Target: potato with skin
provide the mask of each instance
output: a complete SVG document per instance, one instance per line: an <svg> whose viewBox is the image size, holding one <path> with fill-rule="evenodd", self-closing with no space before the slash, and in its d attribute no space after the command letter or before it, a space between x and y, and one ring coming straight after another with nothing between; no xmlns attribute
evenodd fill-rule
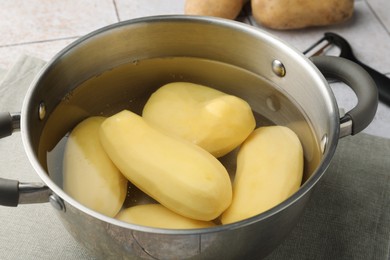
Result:
<svg viewBox="0 0 390 260"><path fill-rule="evenodd" d="M217 217L230 205L232 197L232 190L230 178L224 166L212 155L196 145L183 139L164 134L151 126L140 116L132 112L125 110L108 118L102 123L100 131L100 140L105 150L114 163L127 178L141 190L174 212L189 218L208 221Z"/></svg>
<svg viewBox="0 0 390 260"><path fill-rule="evenodd" d="M63 165L64 191L80 203L98 212L113 218L118 213L122 206L127 193L127 180L109 158L100 143L99 135L100 125L106 119L103 117L90 117L78 124L72 131L68 138L65 149Z"/></svg>
<svg viewBox="0 0 390 260"><path fill-rule="evenodd" d="M242 145L238 153L236 175L233 184L233 198L232 203L228 209L222 214L221 219L222 224L227 224L242 220L254 216L272 208L286 199L298 190L301 184L303 172L303 150L300 141L294 132L288 128L283 126L269 126L257 128Z"/></svg>
<svg viewBox="0 0 390 260"><path fill-rule="evenodd" d="M256 126L256 122L251 108L247 102L235 96L226 94L218 90L212 88L197 84L185 82L173 82L165 85L161 87L151 95L144 107L142 115L150 124L162 130L185 139L201 147L212 154L217 158L227 154L238 146L246 139Z"/></svg>
<svg viewBox="0 0 390 260"><path fill-rule="evenodd" d="M224 18L229 19L235 19L240 12L243 6L247 0L186 0L185 5L185 14L190 15L196 15L211 16Z"/></svg>
<svg viewBox="0 0 390 260"><path fill-rule="evenodd" d="M189 229L206 228L215 226L214 222L207 221L203 221L187 218L172 211L168 209L160 204L145 204L135 206L122 210L116 217L117 219L128 223L141 225L146 226L159 228L176 229Z"/></svg>
<svg viewBox="0 0 390 260"><path fill-rule="evenodd" d="M352 17L354 9L354 0L328 0L324 1L302 0L252 0L251 3L253 16L258 23L266 27L274 29L296 29L314 26L319 26L330 25L340 23L345 21Z"/></svg>

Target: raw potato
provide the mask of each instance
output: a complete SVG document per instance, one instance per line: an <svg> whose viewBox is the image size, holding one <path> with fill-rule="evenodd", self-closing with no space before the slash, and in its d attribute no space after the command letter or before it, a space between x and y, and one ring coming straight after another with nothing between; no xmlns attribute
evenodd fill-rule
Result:
<svg viewBox="0 0 390 260"><path fill-rule="evenodd" d="M167 132L183 138L201 147L212 154L216 157L221 157L234 149L244 141L254 129L256 125L255 119L249 104L245 101L235 96L229 95L215 89L200 85L186 82L175 82L163 86L153 93L147 102L143 110L142 116L152 125Z"/></svg>
<svg viewBox="0 0 390 260"><path fill-rule="evenodd" d="M159 204L146 204L144 205L139 205L128 208L121 211L116 217L118 219L125 222L146 226L152 227L174 229L190 229L205 228L215 226L214 222L207 221L203 221L187 218L176 213Z"/></svg>
<svg viewBox="0 0 390 260"><path fill-rule="evenodd" d="M354 8L354 0L327 0L323 1L303 0L252 0L251 3L253 16L258 23L270 28L277 29L295 29L313 26L321 26L334 24L344 22L352 16Z"/></svg>
<svg viewBox="0 0 390 260"><path fill-rule="evenodd" d="M255 130L242 145L238 153L236 175L233 184L233 200L231 206L222 214L221 221L224 224L232 223L257 215L275 206L283 201L299 189L301 183L303 172L303 150L300 141L294 132L287 127L279 126L270 126L268 127L261 127Z"/></svg>
<svg viewBox="0 0 390 260"><path fill-rule="evenodd" d="M122 206L126 196L127 190L127 180L109 158L100 143L99 136L100 125L106 119L103 117L91 117L86 119L77 125L70 134L66 144L64 155L63 171L64 181L64 191L80 203L98 212L108 216L113 217L118 213Z"/></svg>
<svg viewBox="0 0 390 260"><path fill-rule="evenodd" d="M171 210L181 215L195 219L208 221L217 217L230 205L232 197L232 189L229 176L223 165L213 156L201 148L183 139L170 136L163 133L150 126L143 118L132 112L125 110L105 120L101 126L100 139L105 150L115 164L128 179L141 190Z"/></svg>
<svg viewBox="0 0 390 260"><path fill-rule="evenodd" d="M240 12L243 6L247 0L186 0L185 5L185 14L190 15L196 15L211 16L224 18L231 19L235 19Z"/></svg>

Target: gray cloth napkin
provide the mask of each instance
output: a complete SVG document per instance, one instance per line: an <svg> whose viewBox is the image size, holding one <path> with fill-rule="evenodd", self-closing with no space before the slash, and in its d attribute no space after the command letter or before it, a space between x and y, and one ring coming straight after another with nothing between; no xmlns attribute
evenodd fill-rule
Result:
<svg viewBox="0 0 390 260"><path fill-rule="evenodd" d="M316 186L308 205L301 220L286 240L266 259L363 259L389 259L390 241L390 140L365 134L359 134L340 140L336 153L329 168Z"/></svg>
<svg viewBox="0 0 390 260"><path fill-rule="evenodd" d="M390 233L390 140L365 134L358 135L344 138L340 140L336 153L328 170L316 186L309 203L299 223L281 245L267 257L267 260L280 259L370 259L389 260ZM16 208L0 207L0 260L26 259L93 259L87 251L74 241L58 219L50 204L21 205ZM20 111L25 93L31 81L45 63L33 57L21 56L11 70L5 74L0 69L0 110L15 112ZM16 133L11 136L0 140L0 176L25 181L40 181L30 165L24 152L20 134Z"/></svg>

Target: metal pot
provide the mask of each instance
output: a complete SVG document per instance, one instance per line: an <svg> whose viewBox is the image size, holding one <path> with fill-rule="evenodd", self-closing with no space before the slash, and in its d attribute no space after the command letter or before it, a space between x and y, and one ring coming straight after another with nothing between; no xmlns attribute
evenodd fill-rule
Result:
<svg viewBox="0 0 390 260"><path fill-rule="evenodd" d="M43 184L21 183L17 181L0 179L0 198L2 205L15 206L20 203L51 202L67 230L84 246L103 259L151 258L156 259L258 259L268 254L279 244L295 225L303 211L313 188L330 163L340 137L356 134L367 126L373 118L377 108L377 91L373 82L366 72L352 62L337 57L321 57L310 60L289 46L265 32L240 23L214 18L182 16L160 16L132 20L105 27L77 40L54 57L39 74L29 88L20 114L1 114L1 135L5 136L20 128L26 153L33 167L42 180ZM122 109L129 109L139 113L150 94L163 84L171 81L188 81L207 85L238 96L249 102L256 116L258 125L275 124L290 126L298 135L304 148L305 160L304 180L300 189L284 202L261 214L233 224L198 230L168 230L127 224L97 213L80 204L62 190L61 151L67 133L85 117L93 115L110 115ZM358 98L357 106L340 118L339 110L333 94L324 76L339 79L346 82L355 92ZM235 166L234 157L229 155L221 159L233 175ZM130 197L127 204L135 203Z"/></svg>

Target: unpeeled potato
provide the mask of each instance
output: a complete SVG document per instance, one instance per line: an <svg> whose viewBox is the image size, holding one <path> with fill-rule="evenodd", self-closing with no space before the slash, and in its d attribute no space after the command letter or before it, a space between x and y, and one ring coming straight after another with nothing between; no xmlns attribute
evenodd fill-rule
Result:
<svg viewBox="0 0 390 260"><path fill-rule="evenodd" d="M240 12L243 6L247 0L186 0L185 5L185 14L192 15L196 15L211 16L224 18L229 19L235 19Z"/></svg>
<svg viewBox="0 0 390 260"><path fill-rule="evenodd" d="M296 29L314 26L318 26L329 25L344 22L352 16L354 8L354 0L326 0L322 1L304 0L251 0L251 3L253 16L258 23L264 26L275 29Z"/></svg>
<svg viewBox="0 0 390 260"><path fill-rule="evenodd" d="M90 117L78 124L72 131L68 138L65 148L63 166L64 190L72 197L82 204L98 212L108 216L113 217L118 213L122 206L126 196L127 190L127 180L109 158L105 152L100 142L99 135L100 126L105 119L104 117Z"/></svg>
<svg viewBox="0 0 390 260"><path fill-rule="evenodd" d="M212 154L216 157L221 157L239 146L253 130L256 126L256 122L250 106L247 102L235 96L226 94L215 89L201 85L185 82L175 82L164 85L154 92L145 105L142 114L143 118L152 125L165 132L170 133L185 139L201 147Z"/></svg>
<svg viewBox="0 0 390 260"><path fill-rule="evenodd" d="M190 229L205 228L215 226L214 222L207 221L203 221L187 218L172 211L168 209L160 204L147 204L143 205L139 205L128 208L121 211L116 217L118 219L125 222L152 227L162 228L177 229Z"/></svg>

